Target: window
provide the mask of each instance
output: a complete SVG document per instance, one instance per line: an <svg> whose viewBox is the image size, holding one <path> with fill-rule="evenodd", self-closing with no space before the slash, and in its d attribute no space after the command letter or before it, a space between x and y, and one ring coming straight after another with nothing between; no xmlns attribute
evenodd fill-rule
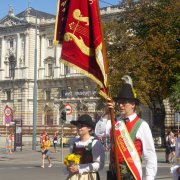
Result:
<svg viewBox="0 0 180 180"><path fill-rule="evenodd" d="M66 96L66 90L61 90L61 98L65 98Z"/></svg>
<svg viewBox="0 0 180 180"><path fill-rule="evenodd" d="M14 46L13 39L10 39L9 42L10 49L11 48L15 47Z"/></svg>
<svg viewBox="0 0 180 180"><path fill-rule="evenodd" d="M64 68L64 73L65 75L70 74L70 68L69 67L65 65Z"/></svg>
<svg viewBox="0 0 180 180"><path fill-rule="evenodd" d="M45 66L45 73L46 71L45 76L48 77L53 77L54 73L54 58L50 56L48 57L44 60Z"/></svg>
<svg viewBox="0 0 180 180"><path fill-rule="evenodd" d="M48 76L53 76L53 64L48 64Z"/></svg>
<svg viewBox="0 0 180 180"><path fill-rule="evenodd" d="M53 47L53 40L52 39L48 39L48 47Z"/></svg>
<svg viewBox="0 0 180 180"><path fill-rule="evenodd" d="M51 92L50 91L46 91L46 100L50 100L51 98Z"/></svg>
<svg viewBox="0 0 180 180"><path fill-rule="evenodd" d="M13 77L15 77L15 72L16 62L14 57L12 55L9 59L9 77L15 78Z"/></svg>
<svg viewBox="0 0 180 180"><path fill-rule="evenodd" d="M10 101L11 99L11 91L9 90L7 90L6 93L7 100Z"/></svg>

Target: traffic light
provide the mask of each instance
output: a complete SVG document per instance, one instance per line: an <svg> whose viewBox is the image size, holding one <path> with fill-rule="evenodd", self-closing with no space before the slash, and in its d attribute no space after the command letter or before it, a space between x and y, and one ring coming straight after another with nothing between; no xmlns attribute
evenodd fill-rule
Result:
<svg viewBox="0 0 180 180"><path fill-rule="evenodd" d="M61 113L61 120L63 124L66 120L66 112L63 110Z"/></svg>

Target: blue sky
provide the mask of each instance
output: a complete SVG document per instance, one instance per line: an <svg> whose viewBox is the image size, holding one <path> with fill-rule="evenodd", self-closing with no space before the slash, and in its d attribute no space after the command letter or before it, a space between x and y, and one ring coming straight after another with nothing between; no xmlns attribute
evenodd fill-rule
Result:
<svg viewBox="0 0 180 180"><path fill-rule="evenodd" d="M14 14L17 14L21 12L27 8L29 3L29 6L35 9L46 12L52 14L56 15L56 10L57 0L0 0L0 7L1 5L0 12L0 19L1 19L6 16L8 12L9 6L10 5L12 6L14 10ZM116 5L118 4L120 0L99 0L100 5L101 7L108 6L110 5L108 4ZM105 3L102 2L107 2L107 4Z"/></svg>

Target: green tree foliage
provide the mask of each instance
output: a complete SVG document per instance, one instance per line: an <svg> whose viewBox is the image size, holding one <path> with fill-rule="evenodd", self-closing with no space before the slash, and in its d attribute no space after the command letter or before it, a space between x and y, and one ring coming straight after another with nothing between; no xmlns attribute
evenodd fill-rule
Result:
<svg viewBox="0 0 180 180"><path fill-rule="evenodd" d="M156 120L158 126L163 125L164 121L165 112L163 100L170 96L172 86L175 81L175 74L178 73L180 64L179 60L180 52L180 19L179 15L180 9L180 1L174 0L153 0L149 1L140 1L132 6L127 8L123 12L119 14L120 19L105 24L105 34L107 45L110 70L110 80L109 78L112 94L114 97L122 83L121 77L126 74L128 74L132 77L138 97L142 102L147 104L152 111Z"/></svg>
<svg viewBox="0 0 180 180"><path fill-rule="evenodd" d="M172 85L171 90L171 94L169 98L170 102L172 106L176 112L180 112L180 74L179 74L177 75L176 76L176 80L174 84Z"/></svg>

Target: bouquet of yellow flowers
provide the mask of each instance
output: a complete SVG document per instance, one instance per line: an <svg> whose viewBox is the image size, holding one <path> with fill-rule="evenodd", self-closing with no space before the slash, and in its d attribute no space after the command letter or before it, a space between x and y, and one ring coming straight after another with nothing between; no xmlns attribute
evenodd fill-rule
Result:
<svg viewBox="0 0 180 180"><path fill-rule="evenodd" d="M65 157L64 162L65 165L68 166L72 164L79 164L80 162L80 160L81 156L79 155L73 154L69 154L69 155Z"/></svg>

